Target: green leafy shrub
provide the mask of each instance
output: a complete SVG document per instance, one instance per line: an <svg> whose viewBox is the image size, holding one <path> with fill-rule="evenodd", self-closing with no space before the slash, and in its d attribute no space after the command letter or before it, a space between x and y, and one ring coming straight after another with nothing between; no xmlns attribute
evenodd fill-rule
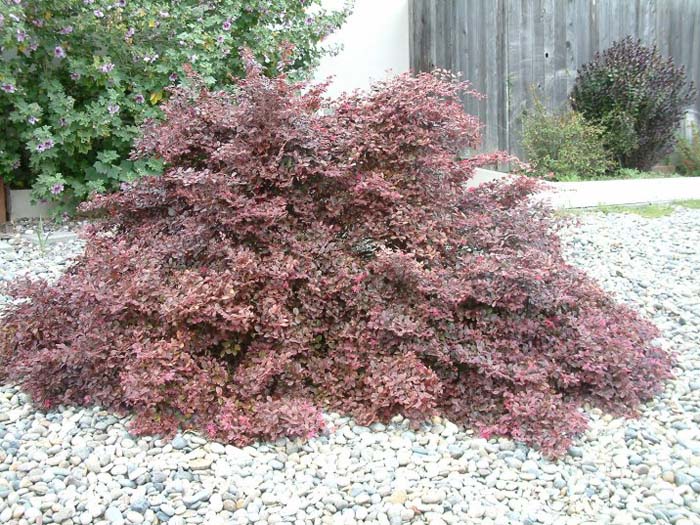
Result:
<svg viewBox="0 0 700 525"><path fill-rule="evenodd" d="M672 59L664 59L656 48L645 47L630 37L626 37L601 53L597 53L592 61L580 69L571 96L571 107L593 123L600 124L605 130L605 144L622 166L646 170L650 168L673 149L676 129L686 109L695 100L695 88L692 82L688 84L684 68L675 66Z"/></svg>
<svg viewBox="0 0 700 525"><path fill-rule="evenodd" d="M93 192L111 190L141 174L159 172L162 166L150 159L128 160L128 154L143 120L161 116L160 105L168 96L167 86L179 82L184 64L191 63L208 87L220 88L231 84L231 76L242 76L244 69L238 50L243 46L251 49L268 75L275 74L283 51L292 53L286 67L292 76L303 76L324 52L320 42L341 24L348 12L321 10L319 0L221 0L217 2L140 0L3 0L0 4L0 113L6 125L0 138L0 176L13 187L34 187L36 197L55 200L70 208Z"/></svg>
<svg viewBox="0 0 700 525"><path fill-rule="evenodd" d="M587 122L580 114L570 111L557 114L548 113L541 101L535 99L533 110L523 116L523 149L536 176L547 177L551 174L557 180L570 180L598 178L604 176L613 166L611 159L603 144L603 129Z"/></svg>
<svg viewBox="0 0 700 525"><path fill-rule="evenodd" d="M688 176L700 176L700 133L697 126L693 125L691 140L684 137L679 137L676 150L676 168L679 173Z"/></svg>

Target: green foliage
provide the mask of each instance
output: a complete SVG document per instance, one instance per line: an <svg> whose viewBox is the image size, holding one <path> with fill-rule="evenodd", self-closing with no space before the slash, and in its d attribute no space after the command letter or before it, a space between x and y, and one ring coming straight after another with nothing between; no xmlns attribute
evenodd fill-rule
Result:
<svg viewBox="0 0 700 525"><path fill-rule="evenodd" d="M614 165L603 145L603 128L587 123L580 114L569 111L557 114L548 113L542 102L535 98L533 110L523 116L523 148L536 176L545 177L553 176L554 180L568 180L593 179L603 177Z"/></svg>
<svg viewBox="0 0 700 525"><path fill-rule="evenodd" d="M615 172L611 179L646 179L669 178L679 177L677 173L667 173L655 171L643 171L632 168L621 168Z"/></svg>
<svg viewBox="0 0 700 525"><path fill-rule="evenodd" d="M588 121L601 125L605 130L605 144L621 166L647 170L669 153L673 146L675 138L674 133L687 108L695 100L695 88L692 82L688 82L684 68L676 66L672 59L663 58L655 47L649 48L628 37L615 43L602 53L597 53L592 61L581 68L571 94L572 109L581 113Z"/></svg>
<svg viewBox="0 0 700 525"><path fill-rule="evenodd" d="M668 203L656 204L632 205L603 205L591 208L570 209L560 210L556 211L558 216L577 216L582 214L595 212L607 214L614 213L625 213L638 215L645 218L660 218L670 215L679 207L690 209L700 209L700 200L680 200Z"/></svg>
<svg viewBox="0 0 700 525"><path fill-rule="evenodd" d="M330 11L320 8L320 0L221 0L217 2L146 0L1 0L0 9L0 113L6 126L0 138L0 177L15 188L33 187L35 198L56 200L68 210L92 193L112 190L141 175L161 172L161 163L150 159L134 161L127 158L139 128L146 119L161 117L160 105L168 98L168 87L183 78L184 64L191 64L211 89L230 89L231 76L242 76L244 69L238 50L248 46L270 75L283 68L292 77L303 77L325 51L320 42L340 25L350 10Z"/></svg>
<svg viewBox="0 0 700 525"><path fill-rule="evenodd" d="M676 201L675 204L689 209L700 209L700 200L695 199L697 200L688 200Z"/></svg>
<svg viewBox="0 0 700 525"><path fill-rule="evenodd" d="M682 174L688 176L700 176L700 133L697 126L693 125L692 136L690 140L684 137L679 137L676 148L676 158L677 156L676 169Z"/></svg>
<svg viewBox="0 0 700 525"><path fill-rule="evenodd" d="M638 215L644 218L652 219L664 217L672 214L675 209L672 205L666 204L648 204L644 205L638 206L632 205L617 205L599 206L595 210L606 214L615 213L626 213Z"/></svg>

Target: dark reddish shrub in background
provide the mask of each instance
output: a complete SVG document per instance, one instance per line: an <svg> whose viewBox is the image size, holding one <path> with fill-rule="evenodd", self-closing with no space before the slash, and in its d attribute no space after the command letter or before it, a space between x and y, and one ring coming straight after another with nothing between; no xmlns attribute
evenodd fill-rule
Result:
<svg viewBox="0 0 700 525"><path fill-rule="evenodd" d="M14 293L32 300L13 307L0 329L3 378L20 382L39 404L98 404L135 413L135 431L172 433L178 426L205 430L215 438L242 445L255 438L310 435L322 429L321 408L348 412L364 423L402 413L419 421L438 412L482 430L537 444L550 453L559 453L586 424L578 409L584 401L629 415L669 377L670 358L651 342L656 328L605 294L582 273L564 263L548 211L527 203L536 183L526 179L462 190L475 166L496 156L457 160L457 153L478 144L479 122L462 112L459 96L470 88L444 72L400 77L331 103L321 99L323 88L266 78L252 61L236 97L194 86L177 90L166 108L167 121L149 126L137 153L160 155L170 167L162 177L145 178L118 194L94 198L83 210L106 217L89 229L87 251L57 285L23 284Z"/></svg>
<svg viewBox="0 0 700 525"><path fill-rule="evenodd" d="M685 112L695 99L696 93L692 82L688 83L684 67L677 67L672 59L663 57L655 47L644 47L639 40L635 41L630 37L625 37L601 53L596 53L594 59L580 69L571 95L572 108L591 122L604 128L607 146L622 167L648 170L672 150L675 143L676 132Z"/></svg>

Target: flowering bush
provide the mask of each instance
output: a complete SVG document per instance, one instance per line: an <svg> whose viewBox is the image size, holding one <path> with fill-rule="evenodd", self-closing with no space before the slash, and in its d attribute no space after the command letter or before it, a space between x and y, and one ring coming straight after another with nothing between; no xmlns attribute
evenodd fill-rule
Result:
<svg viewBox="0 0 700 525"><path fill-rule="evenodd" d="M524 177L513 183L491 183L465 192L463 186L477 165L497 161L497 155L458 160L458 153L479 144L479 122L462 112L461 97L475 93L445 72L398 77L330 103L322 98L323 88L266 76L248 54L248 73L234 94L210 91L200 82L178 88L164 108L165 122L151 122L137 146L138 155L156 155L170 166L161 177L142 177L117 194L96 196L81 209L102 219L87 232L87 250L57 284L16 283L13 295L30 299L13 305L0 326L0 378L20 382L36 402L48 407L61 403L101 405L134 413L133 431L171 433L178 427L202 429L212 437L241 445L259 437L309 436L322 429L321 408L348 412L364 424L400 413L419 421L439 412L491 434L510 435L556 455L586 423L578 408L585 402L629 415L658 390L670 371L670 357L652 343L657 330L626 307L618 304L578 270L564 263L549 211L527 200L538 182Z"/></svg>
<svg viewBox="0 0 700 525"><path fill-rule="evenodd" d="M648 48L628 37L613 44L580 69L571 96L572 107L589 121L604 128L606 145L621 167L648 170L673 149L677 127L687 109L695 99L695 87L692 82L688 82L684 67L675 66L672 59L664 59L656 47Z"/></svg>
<svg viewBox="0 0 700 525"><path fill-rule="evenodd" d="M150 0L0 0L0 115L7 124L0 139L0 176L13 187L33 187L37 198L58 200L69 208L92 193L118 188L119 184L143 174L160 172L161 164L151 159L132 161L127 158L143 119L160 116L159 106L167 96L166 87L181 80L183 63L191 63L209 87L230 84L230 76L244 72L238 49L248 45L264 64L267 75L275 71L280 59L280 50L295 46L287 69L300 76L315 63L323 51L320 41L341 24L348 11L329 12L319 8L320 0L223 0L215 3L192 0L173 2Z"/></svg>

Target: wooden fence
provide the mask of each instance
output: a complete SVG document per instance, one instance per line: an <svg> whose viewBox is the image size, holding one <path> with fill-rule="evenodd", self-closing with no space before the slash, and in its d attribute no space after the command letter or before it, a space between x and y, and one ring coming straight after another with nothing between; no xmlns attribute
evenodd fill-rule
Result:
<svg viewBox="0 0 700 525"><path fill-rule="evenodd" d="M520 155L521 114L530 103L533 87L549 109L559 109L565 106L579 67L593 58L595 52L606 48L614 41L630 34L648 44L655 44L664 55L672 57L677 64L684 64L689 77L700 87L700 0L410 0L410 67L415 71L429 71L436 67L445 68L461 73L479 91L487 95L487 99L480 102L472 99L465 100L465 110L479 116L485 125L483 150L502 149ZM691 115L698 115L700 103L699 99Z"/></svg>

